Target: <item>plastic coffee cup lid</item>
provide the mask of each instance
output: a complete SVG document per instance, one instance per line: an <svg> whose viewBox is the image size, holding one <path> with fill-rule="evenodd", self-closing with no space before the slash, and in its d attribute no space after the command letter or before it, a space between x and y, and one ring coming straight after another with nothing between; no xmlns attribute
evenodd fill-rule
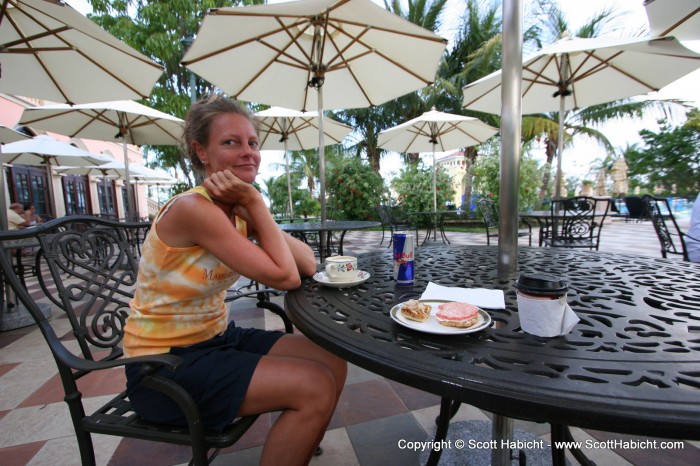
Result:
<svg viewBox="0 0 700 466"><path fill-rule="evenodd" d="M530 274L523 274L519 276L515 284L515 288L523 293L542 296L562 296L568 291L568 284L560 277L554 275L543 273L532 273Z"/></svg>

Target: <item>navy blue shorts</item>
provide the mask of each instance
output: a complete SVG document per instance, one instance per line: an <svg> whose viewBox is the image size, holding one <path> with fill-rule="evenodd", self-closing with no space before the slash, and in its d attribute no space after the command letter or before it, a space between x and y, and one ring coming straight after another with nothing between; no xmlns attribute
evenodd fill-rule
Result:
<svg viewBox="0 0 700 466"><path fill-rule="evenodd" d="M236 418L254 372L259 361L284 334L283 332L237 327L231 321L224 333L210 340L186 347L173 347L169 353L182 357L184 362L175 372L163 367L157 374L173 380L182 386L193 398L200 409L205 427L220 432ZM127 392L135 411L146 420L166 424L186 426L186 419L181 409L169 398L161 393L139 385L142 378L140 371L141 364L128 364L125 369L127 380Z"/></svg>

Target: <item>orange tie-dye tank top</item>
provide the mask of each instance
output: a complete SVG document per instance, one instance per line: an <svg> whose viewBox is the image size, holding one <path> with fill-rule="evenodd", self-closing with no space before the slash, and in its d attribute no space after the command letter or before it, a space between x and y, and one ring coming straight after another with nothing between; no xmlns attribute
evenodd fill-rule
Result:
<svg viewBox="0 0 700 466"><path fill-rule="evenodd" d="M203 187L197 187L172 198L159 212L148 235L143 244L134 299L130 301L130 312L124 331L124 352L127 357L168 352L171 347L192 345L212 338L226 329L228 322L228 310L224 301L226 290L239 279L240 274L224 264L204 248L197 246L178 248L166 246L159 238L157 232L157 222L178 197L186 195L202 195L211 202L211 198ZM247 237L246 224L242 219L236 218L236 228Z"/></svg>

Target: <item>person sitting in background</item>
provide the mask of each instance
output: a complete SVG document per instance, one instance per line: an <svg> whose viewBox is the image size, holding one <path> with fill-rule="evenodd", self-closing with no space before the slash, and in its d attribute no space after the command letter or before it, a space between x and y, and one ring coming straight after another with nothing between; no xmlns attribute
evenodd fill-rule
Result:
<svg viewBox="0 0 700 466"><path fill-rule="evenodd" d="M7 212L7 216L8 230L16 230L20 229L25 228L30 225L24 216L24 209L20 203L12 203L9 208Z"/></svg>
<svg viewBox="0 0 700 466"><path fill-rule="evenodd" d="M690 227L685 239L686 247L690 261L700 263L700 194L698 194L694 204L691 216Z"/></svg>
<svg viewBox="0 0 700 466"><path fill-rule="evenodd" d="M315 256L308 245L282 232L272 217L259 192L253 185L261 160L258 135L251 116L239 103L216 95L191 106L184 127L186 149L194 167L206 175L203 184L170 199L155 217L142 249L135 294L124 330L124 352L127 357L168 352L181 356L183 361L176 371L161 369L158 374L175 380L194 397L201 411L205 427L220 431L237 417L282 410L273 424L263 448L260 465L295 465L308 464L326 430L344 385L347 369L345 361L321 348L302 335L239 327L229 319L225 298L226 290L242 275L275 289L288 290L300 287L302 276L311 276L316 270ZM135 410L140 416L153 422L186 425L184 414L170 399L139 384L142 377L138 363L126 366L127 392Z"/></svg>
<svg viewBox="0 0 700 466"><path fill-rule="evenodd" d="M42 219L36 213L35 208L33 204L28 203L24 205L24 219L28 222L28 226L33 226L42 223Z"/></svg>

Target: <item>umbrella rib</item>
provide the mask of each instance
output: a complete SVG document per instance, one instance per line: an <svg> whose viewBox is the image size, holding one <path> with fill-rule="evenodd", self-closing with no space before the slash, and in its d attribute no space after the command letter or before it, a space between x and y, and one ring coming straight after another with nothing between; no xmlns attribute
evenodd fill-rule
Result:
<svg viewBox="0 0 700 466"><path fill-rule="evenodd" d="M257 42L266 47L276 52L276 56L270 59L266 65L260 68L259 72L240 88L237 94L241 94L249 87L271 66L277 61L285 65L309 71L309 66L286 52L286 51L292 44L296 44L298 48L310 61L311 59L303 48L296 43L300 33L301 35L303 30L301 27L299 34L295 36L290 33L288 29L283 28L274 32L286 32L292 40L286 44L284 49L277 48L266 42L263 38L272 34L267 34L254 38L249 41L245 41L225 49L221 49L221 51L229 50L250 42ZM278 59L281 57L286 57L290 59L290 62Z"/></svg>
<svg viewBox="0 0 700 466"><path fill-rule="evenodd" d="M596 65L580 75L580 77L576 76L575 80L579 80L587 77L604 70L607 68L611 68L620 74L625 76L629 79L645 87L651 91L655 91L659 89L643 81L637 77L618 67L613 63L610 62L625 52L621 51L606 59L602 59L597 56L593 50L587 53L587 57L591 57L599 61Z"/></svg>
<svg viewBox="0 0 700 466"><path fill-rule="evenodd" d="M65 26L54 29L50 29L31 15L27 15L38 25L46 30L44 32L30 36L25 36L13 18L8 18L21 38L12 42L5 43L0 46L0 53L32 54L42 68L57 90L68 103L72 103L70 99L48 68L39 54L45 52L74 51L86 60L113 78L131 91L144 97L136 88L94 59L90 56L86 54L79 48L75 47L60 35L61 33L73 30L71 27ZM31 43L33 41L42 39L47 37L53 37L65 45L62 47L33 47ZM117 49L113 46L92 36L88 36L94 40L113 49ZM128 54L140 61L149 65L159 67L152 63L139 57ZM19 44L24 44L28 47L25 49L7 49Z"/></svg>
<svg viewBox="0 0 700 466"><path fill-rule="evenodd" d="M5 43L0 46L5 53L8 49L17 45L22 44L26 45L29 50L34 50L29 42L50 36L54 36L58 38L57 34L64 32L70 29L67 26L51 30L47 30L44 32L27 37L19 30L13 18L9 18L9 20L15 27L15 31L20 35L20 39ZM42 47L41 50L49 51L54 50L70 50L73 48L67 47L68 48L60 47Z"/></svg>
<svg viewBox="0 0 700 466"><path fill-rule="evenodd" d="M694 10L695 11L690 12L685 16L681 18L660 34L658 35L661 36L665 36L667 35L675 29L695 15L700 14L700 7L699 7Z"/></svg>

